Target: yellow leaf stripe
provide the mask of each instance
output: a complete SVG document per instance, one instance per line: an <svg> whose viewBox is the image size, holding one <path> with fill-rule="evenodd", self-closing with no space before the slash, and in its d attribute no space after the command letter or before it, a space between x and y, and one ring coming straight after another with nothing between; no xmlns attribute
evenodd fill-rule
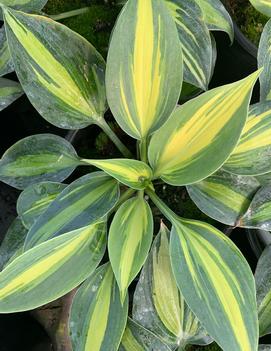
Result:
<svg viewBox="0 0 271 351"><path fill-rule="evenodd" d="M141 346L136 339L133 334L129 327L128 328L127 326L122 339L122 345L125 349L125 351L145 351L146 349Z"/></svg>
<svg viewBox="0 0 271 351"><path fill-rule="evenodd" d="M73 255L79 252L88 241L87 239L91 238L97 231L97 224L87 227L79 233L77 237L71 237L71 239L66 241L52 250L51 254L39 258L23 271L16 275L9 281L6 284L3 280L0 289L0 299L6 298L10 295L15 294L18 290L18 294L23 289L27 290L36 286L42 281L46 280L47 277L51 275ZM0 277L6 274L6 270L11 271L13 267L17 267L17 261L22 260L25 255L30 255L35 248L28 251L13 261L5 270L0 273ZM40 245L47 245L45 243Z"/></svg>
<svg viewBox="0 0 271 351"><path fill-rule="evenodd" d="M216 89L216 93L212 96L201 106L195 112L183 125L180 115L180 122L170 136L160 153L156 165L155 172L155 176L159 176L163 174L170 173L175 170L186 167L197 159L212 143L219 135L225 126L230 122L232 118L244 102L247 95L251 89L252 83L258 75L258 71L248 78L242 81ZM194 102L189 102L175 112L173 116L181 113L184 117L189 105Z"/></svg>
<svg viewBox="0 0 271 351"><path fill-rule="evenodd" d="M237 344L239 344L240 350L247 351L255 351L252 347L246 326L246 321L243 316L240 305L245 303L240 285L232 271L225 263L221 255L212 244L203 237L184 224L193 224L193 222L185 221L178 230L183 233L179 237L185 258L189 268L190 273L199 293L202 298L210 299L211 295L206 297L206 292L199 278L199 270L203 270L207 278L213 287L213 291L219 300L235 336ZM209 233L220 237L220 239L225 240L220 232L214 229L212 234L209 226L203 223L197 222L197 226L207 229ZM221 322L217 319L215 319L218 325Z"/></svg>
<svg viewBox="0 0 271 351"><path fill-rule="evenodd" d="M96 111L90 100L87 101L74 80L66 69L43 44L27 27L17 20L13 14L8 10L4 9L5 20L18 40L26 51L32 63L30 63L35 74L40 83L54 95L70 107L88 116L96 115ZM38 19L43 22L53 23L53 21L45 17L33 15L28 15ZM38 71L34 65L40 68Z"/></svg>
<svg viewBox="0 0 271 351"><path fill-rule="evenodd" d="M113 282L114 276L110 266L105 275L97 293L95 301L94 300L95 305L91 315L88 328L88 332L85 344L85 350L100 350L103 342L107 327L109 311L110 309L111 295L112 291L111 289Z"/></svg>

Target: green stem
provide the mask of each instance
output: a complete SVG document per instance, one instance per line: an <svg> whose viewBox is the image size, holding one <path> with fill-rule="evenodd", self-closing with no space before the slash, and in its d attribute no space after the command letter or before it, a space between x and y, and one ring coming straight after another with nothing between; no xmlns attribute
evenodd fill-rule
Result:
<svg viewBox="0 0 271 351"><path fill-rule="evenodd" d="M130 188L124 192L120 197L116 205L108 214L109 217L112 213L113 213L117 211L119 207L133 195L136 191L137 190L133 189Z"/></svg>
<svg viewBox="0 0 271 351"><path fill-rule="evenodd" d="M97 123L97 124L107 135L119 150L123 155L124 157L129 158L133 158L133 156L129 149L124 145L115 133L106 122L104 119L100 119Z"/></svg>
<svg viewBox="0 0 271 351"><path fill-rule="evenodd" d="M145 162L146 163L148 162L147 155L147 139L145 138L143 139L142 139L139 146L140 150L140 157L141 161Z"/></svg>
<svg viewBox="0 0 271 351"><path fill-rule="evenodd" d="M78 9L62 13L55 15L49 15L50 18L56 21L62 20L68 18L83 14L84 13L88 12L89 8L90 7L85 7Z"/></svg>
<svg viewBox="0 0 271 351"><path fill-rule="evenodd" d="M180 217L176 214L159 198L154 191L149 188L145 190L146 193L161 212L162 213L164 214L167 219L171 222L179 221L180 219Z"/></svg>

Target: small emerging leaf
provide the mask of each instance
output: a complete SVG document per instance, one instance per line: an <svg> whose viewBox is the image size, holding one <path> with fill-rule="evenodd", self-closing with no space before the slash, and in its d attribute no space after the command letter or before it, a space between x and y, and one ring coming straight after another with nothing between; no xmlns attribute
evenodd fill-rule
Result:
<svg viewBox="0 0 271 351"><path fill-rule="evenodd" d="M125 132L137 139L144 138L162 125L175 107L179 97L182 83L182 62L181 49L175 24L162 0L129 0L123 9L119 17L112 36L108 55L106 75L106 82L108 102L111 110L118 123Z"/></svg>
<svg viewBox="0 0 271 351"><path fill-rule="evenodd" d="M247 177L235 175L219 170L218 172L207 178L199 182L189 186L187 188L190 197L199 208L199 209L210 217L222 223L233 226L237 225L239 220L246 212L254 195L260 187L260 184L256 178L252 177Z"/></svg>
<svg viewBox="0 0 271 351"><path fill-rule="evenodd" d="M43 214L50 204L61 192L67 186L64 184L53 182L42 182L40 183L34 184L26 188L20 195L17 201L17 212L22 220L25 227L29 229L36 221L41 214Z"/></svg>
<svg viewBox="0 0 271 351"><path fill-rule="evenodd" d="M50 134L37 134L20 140L7 150L0 161L0 180L18 189L23 189L30 185L43 181L58 181L60 182L67 178L80 163L77 156L76 152L71 144L64 139L58 136Z"/></svg>
<svg viewBox="0 0 271 351"><path fill-rule="evenodd" d="M165 182L176 186L181 185L192 184L205 178L216 171L225 161L233 150L238 141L247 117L249 103L253 87L258 77L260 72L258 71L248 77L240 81L217 88L211 90L188 102L176 109L164 126L154 133L150 143L149 152L149 160L154 172L154 177L161 177Z"/></svg>
<svg viewBox="0 0 271 351"><path fill-rule="evenodd" d="M94 166L101 169L116 179L120 182L130 187L138 190L142 190L146 188L150 184L152 177L152 171L149 166L145 163L140 161L127 159L122 159L100 160L91 160L83 159L81 161Z"/></svg>
<svg viewBox="0 0 271 351"><path fill-rule="evenodd" d="M133 319L128 318L128 321L126 329L122 338L121 347L120 345L119 351L171 351L171 349L159 339L156 335L149 331L139 324L132 320Z"/></svg>
<svg viewBox="0 0 271 351"><path fill-rule="evenodd" d="M10 105L20 97L23 95L23 91L20 84L11 80L3 78L0 77L0 111L4 110L4 109Z"/></svg>
<svg viewBox="0 0 271 351"><path fill-rule="evenodd" d="M28 249L42 242L72 230L89 225L104 217L117 203L119 196L119 187L116 181L102 172L96 172L86 175L78 179L65 188L50 205L46 211L42 214L31 228L27 236L24 249Z"/></svg>
<svg viewBox="0 0 271 351"><path fill-rule="evenodd" d="M134 294L133 317L136 321L152 332L173 349L175 350L177 346L182 346L190 344L197 344L202 345L210 343L212 340L201 325L199 321L191 311L180 294L172 271L169 250L169 232L163 223L160 230L153 244L152 249L142 271Z"/></svg>
<svg viewBox="0 0 271 351"><path fill-rule="evenodd" d="M248 119L242 132L241 139L228 160L223 166L224 169L234 174L247 175L259 175L271 172L271 162L270 158L271 146L271 101L267 101L255 105L251 107Z"/></svg>
<svg viewBox="0 0 271 351"><path fill-rule="evenodd" d="M271 333L271 282L270 275L271 277L271 246L267 246L263 252L257 264L257 267L255 273L256 289L257 293L258 313L259 323L260 337Z"/></svg>
<svg viewBox="0 0 271 351"><path fill-rule="evenodd" d="M126 325L128 312L128 297L123 304L121 303L119 290L112 271L110 264L105 264L97 269L79 289L74 298L71 311L70 323L71 338L74 350L79 351L117 351L121 340L122 335Z"/></svg>
<svg viewBox="0 0 271 351"><path fill-rule="evenodd" d="M103 116L105 109L105 88L104 79L105 63L102 57L88 41L68 28L46 17L31 15L5 8L4 13L5 24L9 47L18 77L26 94L31 102L41 115L52 124L61 128L74 129L82 128L94 123Z"/></svg>
<svg viewBox="0 0 271 351"><path fill-rule="evenodd" d="M84 281L93 271L100 261L104 253L106 244L105 223L96 223L91 225L52 239L35 247L19 256L0 273L0 313L9 313L30 310L55 300L67 293Z"/></svg>
<svg viewBox="0 0 271 351"><path fill-rule="evenodd" d="M191 220L174 220L171 236L170 252L173 271L179 288L187 303L202 323L208 332L221 347L225 351L256 351L258 344L258 325L254 278L247 262L239 250L228 237L207 223Z"/></svg>
<svg viewBox="0 0 271 351"><path fill-rule="evenodd" d="M119 208L114 217L110 227L108 247L110 260L121 294L122 302L126 295L128 287L140 270L146 259L151 245L153 233L153 219L151 210L148 204L140 195L136 197L128 200Z"/></svg>

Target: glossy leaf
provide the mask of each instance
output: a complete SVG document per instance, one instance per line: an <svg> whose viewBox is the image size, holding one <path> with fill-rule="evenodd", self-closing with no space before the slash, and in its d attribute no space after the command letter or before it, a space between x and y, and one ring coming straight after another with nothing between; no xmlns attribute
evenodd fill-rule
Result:
<svg viewBox="0 0 271 351"><path fill-rule="evenodd" d="M238 221L247 210L253 197L258 189L260 188L260 184L256 178L252 177L247 177L235 175L219 170L218 172L207 178L193 185L187 187L188 192L190 197L200 210L212 218L227 225L234 226L238 225Z"/></svg>
<svg viewBox="0 0 271 351"><path fill-rule="evenodd" d="M96 122L102 117L105 110L105 97L104 76L105 64L103 59L91 44L72 30L46 17L31 15L5 8L4 14L5 24L9 46L17 74L25 92L31 102L41 115L52 124L61 128L74 129L82 128Z"/></svg>
<svg viewBox="0 0 271 351"><path fill-rule="evenodd" d="M137 139L144 138L162 125L175 107L180 94L182 79L182 59L177 30L168 10L162 0L129 0L123 9L116 24L112 37L108 55L106 76L107 96L110 108L119 124L128 134Z"/></svg>
<svg viewBox="0 0 271 351"><path fill-rule="evenodd" d="M108 247L110 260L120 291L122 300L124 300L129 285L138 273L143 265L146 259L151 245L153 233L153 219L151 210L147 202L139 195L136 197L128 200L119 208L114 217L110 227Z"/></svg>
<svg viewBox="0 0 271 351"><path fill-rule="evenodd" d="M8 46L5 30L5 29L4 25L0 30L0 77L5 75L9 73L14 71L14 66L10 53Z"/></svg>
<svg viewBox="0 0 271 351"><path fill-rule="evenodd" d="M173 271L179 288L187 303L194 312L208 332L221 347L225 351L256 351L258 344L258 325L254 278L247 262L237 247L232 243L230 239L218 230L207 223L191 220L174 220L171 236L170 252Z"/></svg>
<svg viewBox="0 0 271 351"><path fill-rule="evenodd" d="M255 276L257 296L259 323L260 336L266 335L271 333L271 317L270 319L271 311L271 278L270 280L271 272L271 246L267 246L263 252L257 264L257 267L255 272Z"/></svg>
<svg viewBox="0 0 271 351"><path fill-rule="evenodd" d="M64 139L58 136L50 134L37 134L22 139L16 143L5 152L0 161L0 180L18 189L23 189L30 185L43 181L57 181L61 182L69 176L80 162L77 157L76 152L71 144Z"/></svg>
<svg viewBox="0 0 271 351"><path fill-rule="evenodd" d="M24 226L20 218L16 218L12 223L9 228L1 244L0 249L0 271L3 269L6 264L18 256L23 252L23 247L26 235L27 235L27 230Z"/></svg>
<svg viewBox="0 0 271 351"><path fill-rule="evenodd" d="M210 343L212 341L198 320L188 307L179 291L172 271L169 252L169 232L163 223L159 233L154 242L151 251L142 271L134 294L133 317L136 321L152 332L167 344L174 350L178 347L183 347L189 344L197 344L202 345Z"/></svg>
<svg viewBox="0 0 271 351"><path fill-rule="evenodd" d="M55 198L56 198L67 185L59 183L51 182L42 182L30 186L25 189L20 195L17 201L17 210L18 214L22 220L25 227L29 229L36 221L40 215L44 213L44 212Z"/></svg>
<svg viewBox="0 0 271 351"><path fill-rule="evenodd" d="M215 31L224 31L229 35L231 42L233 42L234 36L234 32L232 20L229 14L220 0L195 0L200 7L202 11L204 20L210 30Z"/></svg>
<svg viewBox="0 0 271 351"><path fill-rule="evenodd" d="M183 54L184 68L184 80L206 91L211 77L212 63L212 49L211 40L208 28L203 20L201 9L195 2L191 2L187 3L181 0L167 0L166 3L177 26L178 32Z"/></svg>
<svg viewBox="0 0 271 351"><path fill-rule="evenodd" d="M4 110L4 109L10 105L19 98L19 97L23 95L23 91L19 83L13 81L8 79L2 78L0 76L0 111Z"/></svg>
<svg viewBox="0 0 271 351"><path fill-rule="evenodd" d="M81 161L94 166L101 169L116 179L120 182L132 188L140 190L144 189L149 185L152 178L152 171L149 166L145 163L140 161L127 159L122 159L100 160L91 160L83 159Z"/></svg>
<svg viewBox="0 0 271 351"><path fill-rule="evenodd" d="M46 4L49 1L47 0L1 0L1 4L9 7L12 8L26 12L37 12L41 10Z"/></svg>
<svg viewBox="0 0 271 351"><path fill-rule="evenodd" d="M171 349L165 344L154 334L149 331L136 322L129 318L128 317L128 321L126 329L122 338L121 347L120 345L119 351L158 351L156 350L163 351L171 351Z"/></svg>
<svg viewBox="0 0 271 351"><path fill-rule="evenodd" d="M270 159L271 145L271 102L265 102L254 105L250 110L249 117L243 130L241 138L237 146L223 167L226 170L232 173L244 175L258 175L271 172L271 163Z"/></svg>
<svg viewBox="0 0 271 351"><path fill-rule="evenodd" d="M271 230L271 215L270 217L271 209L271 186L267 185L258 190L251 203L247 211L242 218L239 225L248 228L256 228L264 230Z"/></svg>
<svg viewBox="0 0 271 351"><path fill-rule="evenodd" d="M151 165L154 170L154 177L160 177L167 183L174 185L184 185L194 183L203 179L216 171L225 161L233 150L238 141L247 117L249 103L253 86L260 72L256 72L243 80L211 90L188 102L175 110L166 124L155 133L151 140L149 150L149 160Z"/></svg>
<svg viewBox="0 0 271 351"><path fill-rule="evenodd" d="M55 300L70 291L77 286L91 274L101 260L105 250L106 240L105 223L96 223L90 226L82 228L53 239L41 244L26 252L17 258L0 273L0 313L7 313L23 311L33 309Z"/></svg>
<svg viewBox="0 0 271 351"><path fill-rule="evenodd" d="M87 351L91 350L100 351L117 351L126 325L128 312L128 297L123 304L121 303L119 290L112 270L110 264L105 264L97 269L93 274L78 290L74 298L71 311L70 322L70 326L71 338L74 350L79 351Z"/></svg>
<svg viewBox="0 0 271 351"><path fill-rule="evenodd" d="M258 65L259 67L263 67L263 73L260 78L260 98L262 102L266 100L271 100L271 84L270 79L268 79L271 67L271 56L270 52L271 46L270 40L271 34L271 20L269 20L265 25L263 31L261 35L258 52ZM271 14L271 2L270 4L270 16Z"/></svg>
<svg viewBox="0 0 271 351"><path fill-rule="evenodd" d="M266 16L271 17L271 4L269 0L249 0L252 5L254 6L256 10L260 12Z"/></svg>
<svg viewBox="0 0 271 351"><path fill-rule="evenodd" d="M102 172L94 172L86 175L78 179L65 188L50 205L46 211L42 214L31 228L27 236L24 248L28 249L42 242L67 232L93 223L103 217L114 207L118 200L119 196L119 187L116 181Z"/></svg>

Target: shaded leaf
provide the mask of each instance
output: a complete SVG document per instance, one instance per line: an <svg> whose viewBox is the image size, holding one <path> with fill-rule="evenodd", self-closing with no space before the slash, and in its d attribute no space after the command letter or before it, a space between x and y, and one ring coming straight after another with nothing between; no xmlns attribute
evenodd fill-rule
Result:
<svg viewBox="0 0 271 351"><path fill-rule="evenodd" d="M35 222L42 213L47 209L50 204L61 192L67 186L64 184L53 182L42 182L40 183L34 184L26 188L20 195L17 201L17 210L18 214L23 222L24 226L29 229Z"/></svg>
<svg viewBox="0 0 271 351"><path fill-rule="evenodd" d="M6 35L5 28L3 25L0 30L0 77L5 75L9 73L14 71L14 66L10 53L8 46Z"/></svg>
<svg viewBox="0 0 271 351"><path fill-rule="evenodd" d="M271 84L270 79L268 79L271 68L271 56L270 51L271 45L270 41L271 35L271 20L269 20L265 25L262 32L259 44L258 53L258 67L263 67L263 73L260 78L260 98L262 102L266 100L271 100ZM270 5L270 17L271 15L271 3Z"/></svg>
<svg viewBox="0 0 271 351"><path fill-rule="evenodd" d="M8 79L2 78L0 76L0 111L4 110L4 109L10 105L20 97L23 95L23 91L19 83L13 81Z"/></svg>
<svg viewBox="0 0 271 351"><path fill-rule="evenodd" d="M151 251L142 271L134 294L133 317L136 321L152 332L168 345L174 350L178 347L190 344L197 344L202 345L210 343L212 341L198 320L188 307L179 291L172 271L169 252L169 232L163 223L159 233L154 242Z"/></svg>
<svg viewBox="0 0 271 351"><path fill-rule="evenodd" d="M219 170L218 172L203 180L187 187L188 192L190 197L200 210L212 218L225 224L233 226L237 225L240 218L244 215L248 208L252 199L256 192L260 188L260 184L256 178L252 177L247 177L235 175Z"/></svg>
<svg viewBox="0 0 271 351"><path fill-rule="evenodd" d="M30 185L43 181L58 181L60 182L67 178L80 163L77 157L76 152L71 144L61 137L51 134L37 134L22 139L16 143L5 152L0 161L0 180L18 189L23 189Z"/></svg>

